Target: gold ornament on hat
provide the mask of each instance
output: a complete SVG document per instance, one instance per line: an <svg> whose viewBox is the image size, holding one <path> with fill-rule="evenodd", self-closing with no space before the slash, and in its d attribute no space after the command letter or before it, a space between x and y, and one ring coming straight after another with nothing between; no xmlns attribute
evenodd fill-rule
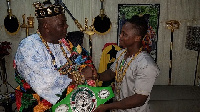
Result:
<svg viewBox="0 0 200 112"><path fill-rule="evenodd" d="M64 10L62 6L53 4L49 1L46 1L42 3L38 2L34 2L33 5L35 8L35 15L39 20L39 18L43 18L55 16L60 14L64 14Z"/></svg>

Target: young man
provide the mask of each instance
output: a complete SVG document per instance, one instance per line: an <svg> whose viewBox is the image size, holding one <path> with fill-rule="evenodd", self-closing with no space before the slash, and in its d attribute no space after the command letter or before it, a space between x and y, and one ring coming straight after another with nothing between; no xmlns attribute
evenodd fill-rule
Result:
<svg viewBox="0 0 200 112"><path fill-rule="evenodd" d="M115 76L115 98L113 103L100 105L94 112L104 112L107 110L115 110L115 112L149 112L148 102L149 100L151 91L156 78L159 74L159 70L151 55L144 51L142 51L142 40L145 36L148 28L147 23L144 17L134 16L132 18L126 21L122 28L119 43L120 41L120 46L124 48L117 53L115 62L111 65L110 69L109 69L104 72L98 75L95 69L93 75L97 75L97 78L102 81L107 81L113 79ZM84 70L85 77L89 79L92 77L88 74L91 74L91 69L89 68Z"/></svg>

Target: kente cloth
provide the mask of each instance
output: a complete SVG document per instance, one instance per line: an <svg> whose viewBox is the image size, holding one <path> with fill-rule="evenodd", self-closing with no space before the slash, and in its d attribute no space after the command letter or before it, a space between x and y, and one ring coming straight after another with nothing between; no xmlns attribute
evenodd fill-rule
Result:
<svg viewBox="0 0 200 112"><path fill-rule="evenodd" d="M15 56L14 63L15 68L20 76L21 81L17 81L20 86L20 92L25 93L31 97L32 93L30 93L23 87L22 82L26 82L23 84L27 85L25 86L30 85L31 89L38 94L41 98L46 100L52 104L55 104L59 99L58 94L62 94L62 93L65 89L70 84L71 80L67 75L60 75L60 73L56 70L55 69L52 63L52 58L50 54L48 52L46 48L38 34L37 33L29 36L23 39L20 43ZM49 43L47 41L47 43L55 57L56 65L59 67L67 62L66 58L64 56L59 44L55 44ZM63 47L68 57L70 56L70 53L67 49L63 43Z"/></svg>
<svg viewBox="0 0 200 112"><path fill-rule="evenodd" d="M148 102L150 98L150 94L154 83L156 78L159 74L159 69L157 65L154 61L150 54L145 51L140 52L130 64L126 71L126 73L121 83L117 83L115 80L115 89L116 91L118 87L120 92L119 96L115 90L115 99L118 101L130 96L131 96L137 93L138 94L147 95L148 97L148 98L144 105L134 108L122 110L116 110L116 112L148 112L149 110L148 105L149 107ZM116 64L118 61L118 68L120 65L120 63L124 58L125 53L120 56L119 61L115 60L115 62L111 65L110 69L114 72L116 71ZM120 55L125 49L122 49L117 53L116 58L117 59ZM126 61L128 63L131 59L133 57L128 57ZM125 69L127 65L124 65L124 67Z"/></svg>
<svg viewBox="0 0 200 112"><path fill-rule="evenodd" d="M27 93L23 92L20 90L20 86L18 86L15 91L16 104L18 112L45 112L43 111L48 112L48 109L50 109L52 105L51 103L50 103L46 100L40 97L38 94L34 93L30 94L32 93Z"/></svg>
<svg viewBox="0 0 200 112"><path fill-rule="evenodd" d="M62 100L56 104L52 106L52 112L93 112L100 104L104 104L107 101L113 97L114 97L114 94L111 87L94 87L86 85L80 85L75 89Z"/></svg>

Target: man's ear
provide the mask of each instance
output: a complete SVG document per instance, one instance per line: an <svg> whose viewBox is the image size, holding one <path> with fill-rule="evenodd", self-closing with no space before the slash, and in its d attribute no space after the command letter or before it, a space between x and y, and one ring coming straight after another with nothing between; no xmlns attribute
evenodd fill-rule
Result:
<svg viewBox="0 0 200 112"><path fill-rule="evenodd" d="M143 37L139 36L135 36L135 41L141 41L141 38Z"/></svg>
<svg viewBox="0 0 200 112"><path fill-rule="evenodd" d="M43 22L43 28L46 28L44 29L48 28L48 25L46 21L44 24Z"/></svg>
<svg viewBox="0 0 200 112"><path fill-rule="evenodd" d="M49 27L46 21L43 25L43 27L48 33L49 31L48 27Z"/></svg>

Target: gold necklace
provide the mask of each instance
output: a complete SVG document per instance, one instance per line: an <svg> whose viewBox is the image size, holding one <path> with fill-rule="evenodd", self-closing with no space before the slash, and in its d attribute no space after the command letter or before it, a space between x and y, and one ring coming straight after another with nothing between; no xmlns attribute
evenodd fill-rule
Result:
<svg viewBox="0 0 200 112"><path fill-rule="evenodd" d="M63 54L67 60L67 62L65 64L58 68L57 67L55 59L55 57L49 47L47 43L48 42L44 40L41 35L39 31L36 32L39 34L39 35L47 50L51 56L52 58L52 63L55 69L56 70L62 75L72 75L76 85L78 85L83 84L85 80L83 74L82 76L79 70L79 66L72 63L72 61L68 58L66 53L62 45L63 42L60 40L59 39L59 44L61 49L63 53ZM70 48L68 48L67 44L66 47L70 52Z"/></svg>
<svg viewBox="0 0 200 112"><path fill-rule="evenodd" d="M39 31L36 32L39 34L39 35L46 48L52 59L52 61L51 61L55 69L61 74L67 74L67 69L65 68L69 68L70 65L72 65L72 63L70 59L68 58L66 53L62 45L62 43L63 42L59 41L59 44L63 54L67 61L66 64L65 64L62 66L58 68L56 64L55 57L50 49L50 48L47 43L48 42L44 40ZM67 49L69 49L68 47Z"/></svg>
<svg viewBox="0 0 200 112"><path fill-rule="evenodd" d="M115 78L116 82L115 88L116 98L115 96L116 99L114 100L120 101L121 100L120 93L120 89L121 87L120 86L123 79L126 73L126 71L131 63L135 58L142 50L142 47L141 47L138 52L134 55L132 55L132 57L130 61L129 61L127 65L126 62L124 64L122 68L118 68L118 64L119 60L123 54L127 52L127 50L125 50L121 53L117 59L116 66L116 74ZM119 70L120 73L118 73ZM123 63L122 61L121 63ZM125 66L125 70L124 68Z"/></svg>
<svg viewBox="0 0 200 112"><path fill-rule="evenodd" d="M133 55L132 56L131 60L130 60L127 65L126 62L124 66L125 68L124 70L123 68L123 72L122 72L122 68L118 68L118 64L119 60L124 53L128 51L126 50L124 50L117 59L116 66L116 74L115 79L117 83L122 82L123 78L125 75L128 68L131 63L135 58L142 50L142 46L137 53ZM118 71L121 71L121 73L118 73Z"/></svg>

